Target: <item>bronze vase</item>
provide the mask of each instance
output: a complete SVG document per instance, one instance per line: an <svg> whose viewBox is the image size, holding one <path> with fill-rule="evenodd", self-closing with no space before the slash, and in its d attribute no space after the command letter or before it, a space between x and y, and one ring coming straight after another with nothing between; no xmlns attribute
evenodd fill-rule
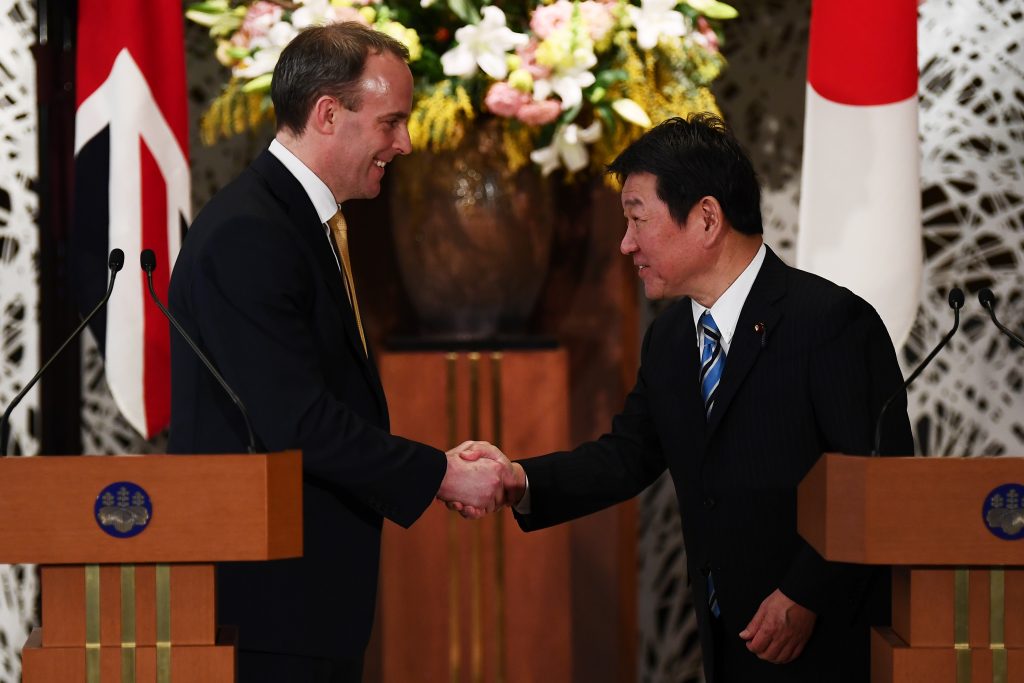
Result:
<svg viewBox="0 0 1024 683"><path fill-rule="evenodd" d="M532 164L512 174L502 148L500 127L485 124L469 132L457 150L439 153L418 152L394 164L390 197L392 221L399 267L407 293L419 319L419 336L443 340L481 341L503 335L522 335L549 268L554 223L550 187Z"/></svg>

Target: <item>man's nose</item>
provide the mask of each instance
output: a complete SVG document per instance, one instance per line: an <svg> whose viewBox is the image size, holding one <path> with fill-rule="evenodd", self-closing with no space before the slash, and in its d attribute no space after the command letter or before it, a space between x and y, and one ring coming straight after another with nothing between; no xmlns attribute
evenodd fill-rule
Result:
<svg viewBox="0 0 1024 683"><path fill-rule="evenodd" d="M620 253L627 256L639 251L631 230L627 228L620 244Z"/></svg>

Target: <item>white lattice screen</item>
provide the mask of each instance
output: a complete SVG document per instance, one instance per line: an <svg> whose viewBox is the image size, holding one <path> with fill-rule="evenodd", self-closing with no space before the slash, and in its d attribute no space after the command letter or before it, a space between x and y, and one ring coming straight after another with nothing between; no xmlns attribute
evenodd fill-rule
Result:
<svg viewBox="0 0 1024 683"><path fill-rule="evenodd" d="M39 294L37 260L39 245L37 224L38 198L33 187L38 175L37 144L36 69L30 49L35 40L35 5L27 0L0 0L0 409L6 408L11 399L23 388L39 366ZM35 567L0 565L0 683L17 683L20 679L20 662L17 652L34 622L38 587ZM38 389L34 389L11 416L12 430L8 452L29 456L38 453Z"/></svg>

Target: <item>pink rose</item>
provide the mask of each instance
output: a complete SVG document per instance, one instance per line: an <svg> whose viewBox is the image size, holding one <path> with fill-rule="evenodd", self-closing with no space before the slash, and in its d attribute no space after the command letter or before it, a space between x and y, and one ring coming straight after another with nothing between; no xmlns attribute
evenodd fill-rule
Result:
<svg viewBox="0 0 1024 683"><path fill-rule="evenodd" d="M695 36L695 40L711 52L717 53L719 48L718 37L714 30L704 17L699 17L697 21L697 33Z"/></svg>
<svg viewBox="0 0 1024 683"><path fill-rule="evenodd" d="M484 103L488 110L497 115L508 118L516 116L521 107L530 101L530 96L510 86L505 81L499 81L492 85L485 96Z"/></svg>
<svg viewBox="0 0 1024 683"><path fill-rule="evenodd" d="M582 18L588 30L588 32L592 40L599 41L605 37L614 24L614 17L612 13L610 5L592 0L586 0L579 5Z"/></svg>
<svg viewBox="0 0 1024 683"><path fill-rule="evenodd" d="M367 20L358 10L353 7L347 7L330 5L325 16L328 23L356 22L368 27L370 24Z"/></svg>
<svg viewBox="0 0 1024 683"><path fill-rule="evenodd" d="M280 21L284 11L280 5L264 0L259 0L251 6L244 17L240 32L249 39L262 37L266 36L272 26Z"/></svg>
<svg viewBox="0 0 1024 683"><path fill-rule="evenodd" d="M561 111L561 105L557 100L549 99L538 102L532 101L520 107L516 115L519 120L528 125L537 126L542 126L555 120L559 115Z"/></svg>
<svg viewBox="0 0 1024 683"><path fill-rule="evenodd" d="M517 48L516 52L522 62L521 68L523 68L531 74L535 80L546 79L553 73L551 68L537 63L536 58L536 52L538 45L537 41L531 40L527 45Z"/></svg>
<svg viewBox="0 0 1024 683"><path fill-rule="evenodd" d="M550 5L538 7L533 13L530 23L530 27L537 36L543 40L557 30L567 25L571 21L573 10L573 4L567 0L560 0Z"/></svg>

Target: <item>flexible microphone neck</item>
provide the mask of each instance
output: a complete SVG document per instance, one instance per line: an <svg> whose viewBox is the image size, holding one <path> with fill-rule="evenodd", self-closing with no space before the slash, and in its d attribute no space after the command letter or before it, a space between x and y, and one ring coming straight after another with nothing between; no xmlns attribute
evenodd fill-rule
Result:
<svg viewBox="0 0 1024 683"><path fill-rule="evenodd" d="M991 290L987 288L983 288L978 295L979 301L983 308L987 310L993 322L1001 332L1022 347L1024 347L1024 339L1002 324L997 318L994 309L996 301L994 295Z"/></svg>
<svg viewBox="0 0 1024 683"><path fill-rule="evenodd" d="M171 323L237 407L243 419L248 435L248 453L256 453L257 440L255 436L246 410L242 402L209 360L175 318L159 299L155 291L153 283L153 272L157 266L154 252L148 248L141 253L140 260L142 268L146 272L147 285L151 297L163 314Z"/></svg>
<svg viewBox="0 0 1024 683"><path fill-rule="evenodd" d="M9 429L9 418L14 409L34 386L45 372L64 350L81 332L93 318L107 303L112 293L117 273L122 269L124 262L124 254L122 250L115 248L110 253L108 257L108 267L110 274L108 286L104 296L100 301L86 316L71 334L51 357L46 362L11 402L0 419L0 457L7 456Z"/></svg>
<svg viewBox="0 0 1024 683"><path fill-rule="evenodd" d="M916 379L938 353L949 341L958 329L960 321L960 310L964 304L964 295L961 289L955 287L948 293L948 303L954 313L954 322L952 327L941 340L905 381L902 386L885 401L880 409L875 428L874 446L871 455L876 456L880 455L881 436L883 421L886 411L892 402L899 396L905 393L907 389Z"/></svg>

